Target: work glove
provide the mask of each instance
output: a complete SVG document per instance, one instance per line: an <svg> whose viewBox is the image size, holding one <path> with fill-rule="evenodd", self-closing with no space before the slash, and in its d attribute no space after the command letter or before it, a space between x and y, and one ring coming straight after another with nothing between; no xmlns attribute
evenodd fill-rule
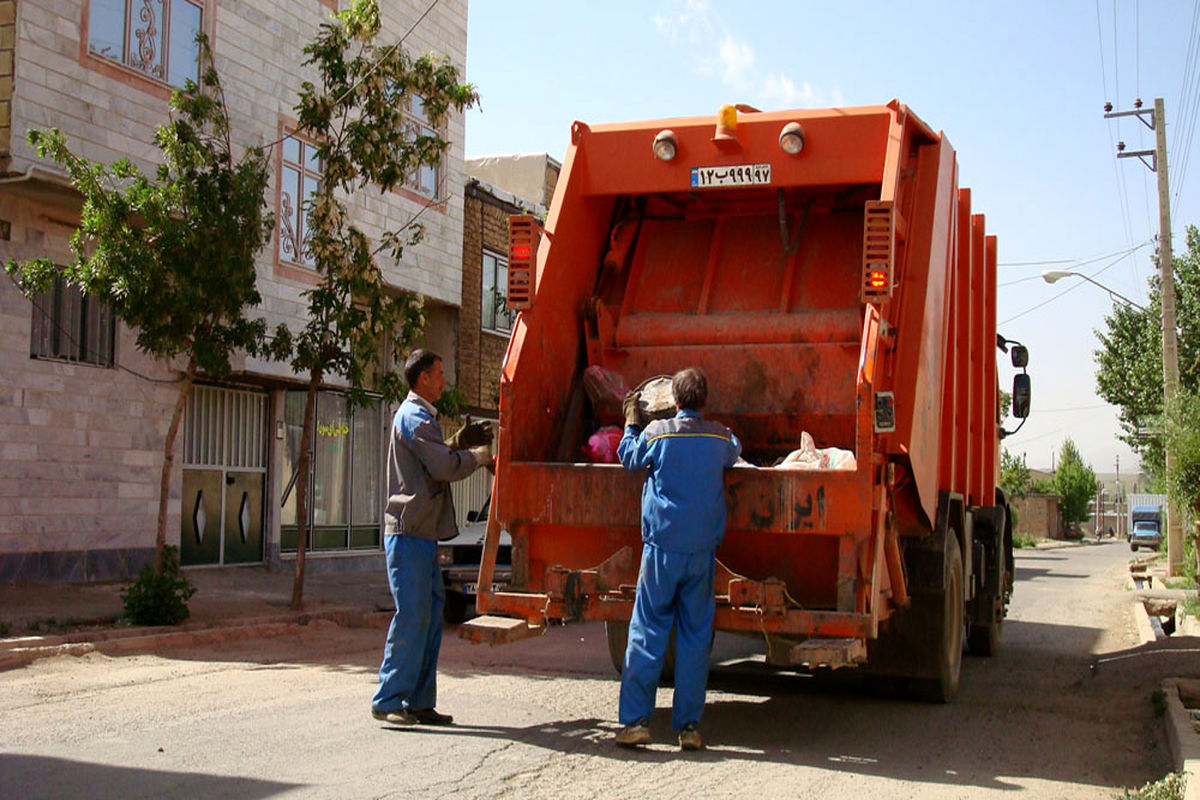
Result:
<svg viewBox="0 0 1200 800"><path fill-rule="evenodd" d="M626 426L643 427L640 409L638 405L639 393L635 390L627 393L625 397L622 405Z"/></svg>
<svg viewBox="0 0 1200 800"><path fill-rule="evenodd" d="M453 450L469 449L491 444L493 437L490 425L487 421L472 421L468 415L462 427L447 440L447 445Z"/></svg>

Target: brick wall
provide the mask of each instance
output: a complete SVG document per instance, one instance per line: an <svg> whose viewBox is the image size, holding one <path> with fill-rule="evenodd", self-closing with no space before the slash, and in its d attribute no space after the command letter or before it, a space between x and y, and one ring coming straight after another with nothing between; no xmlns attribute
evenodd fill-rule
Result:
<svg viewBox="0 0 1200 800"><path fill-rule="evenodd" d="M516 210L485 192L468 193L464 201L463 253L462 262L462 308L459 322L458 387L466 396L470 404L484 410L495 411L498 407L498 390L501 364L508 340L508 334L486 332L481 328L482 286L482 251L487 249L503 254L507 252L508 216Z"/></svg>

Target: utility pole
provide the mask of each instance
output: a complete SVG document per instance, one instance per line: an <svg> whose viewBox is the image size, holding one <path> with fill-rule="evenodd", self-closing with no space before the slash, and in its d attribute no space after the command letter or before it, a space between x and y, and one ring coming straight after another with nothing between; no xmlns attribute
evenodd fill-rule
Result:
<svg viewBox="0 0 1200 800"><path fill-rule="evenodd" d="M1153 112L1141 109L1141 99L1135 100L1133 111L1114 112L1110 103L1105 105L1105 118L1135 116L1155 133L1156 145L1155 150L1125 152L1124 142L1118 142L1118 158L1136 157L1156 174L1159 198L1159 267L1161 288L1164 400L1163 417L1164 423L1177 391L1179 379L1176 322L1176 295L1175 291L1168 182L1168 171L1164 101L1161 97L1155 99ZM1175 577L1182 574L1183 558L1183 539L1180 515L1174 511L1169 493L1167 507L1168 575ZM1165 469L1168 476L1173 472L1173 453L1168 441L1164 424L1160 433L1164 438Z"/></svg>

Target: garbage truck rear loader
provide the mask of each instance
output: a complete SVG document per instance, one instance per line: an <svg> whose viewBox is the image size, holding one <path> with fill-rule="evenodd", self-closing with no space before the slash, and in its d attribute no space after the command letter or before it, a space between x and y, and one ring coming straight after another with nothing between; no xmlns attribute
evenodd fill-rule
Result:
<svg viewBox="0 0 1200 800"><path fill-rule="evenodd" d="M598 367L634 386L650 377L697 365L709 376L707 415L733 429L750 464L727 470L728 531L718 552L716 629L763 637L772 664L809 668L850 666L905 679L918 695L946 702L958 687L964 631L970 651L990 656L997 648L1014 575L1008 507L999 489L999 418L996 317L996 245L957 179L956 154L946 138L896 101L885 106L741 114L590 126L577 121L539 246L532 218L513 219L507 301L519 311L501 373L497 466L477 603L482 616L462 627L467 639L497 643L540 633L550 620L606 620L614 662L619 668L640 558L640 491L645 476L581 456L590 434L621 417L584 391L585 370ZM841 469L798 470L771 466L799 446L806 432L820 448L838 448L854 455ZM501 528L512 535L512 580L502 591L492 590L491 577ZM1028 413L1028 375L1021 373L1014 386L1014 416ZM1025 348L1015 347L1012 363L1024 368Z"/></svg>

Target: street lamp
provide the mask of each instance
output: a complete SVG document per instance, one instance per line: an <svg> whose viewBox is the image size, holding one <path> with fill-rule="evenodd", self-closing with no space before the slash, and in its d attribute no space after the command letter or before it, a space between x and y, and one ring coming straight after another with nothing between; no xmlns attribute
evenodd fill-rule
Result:
<svg viewBox="0 0 1200 800"><path fill-rule="evenodd" d="M1118 299L1140 311L1146 311L1145 307L1133 301L1110 288L1096 281L1085 274L1073 271L1063 270L1043 270L1042 277L1047 283L1052 284L1063 278L1072 276L1081 278L1093 284L1107 292L1113 298Z"/></svg>

